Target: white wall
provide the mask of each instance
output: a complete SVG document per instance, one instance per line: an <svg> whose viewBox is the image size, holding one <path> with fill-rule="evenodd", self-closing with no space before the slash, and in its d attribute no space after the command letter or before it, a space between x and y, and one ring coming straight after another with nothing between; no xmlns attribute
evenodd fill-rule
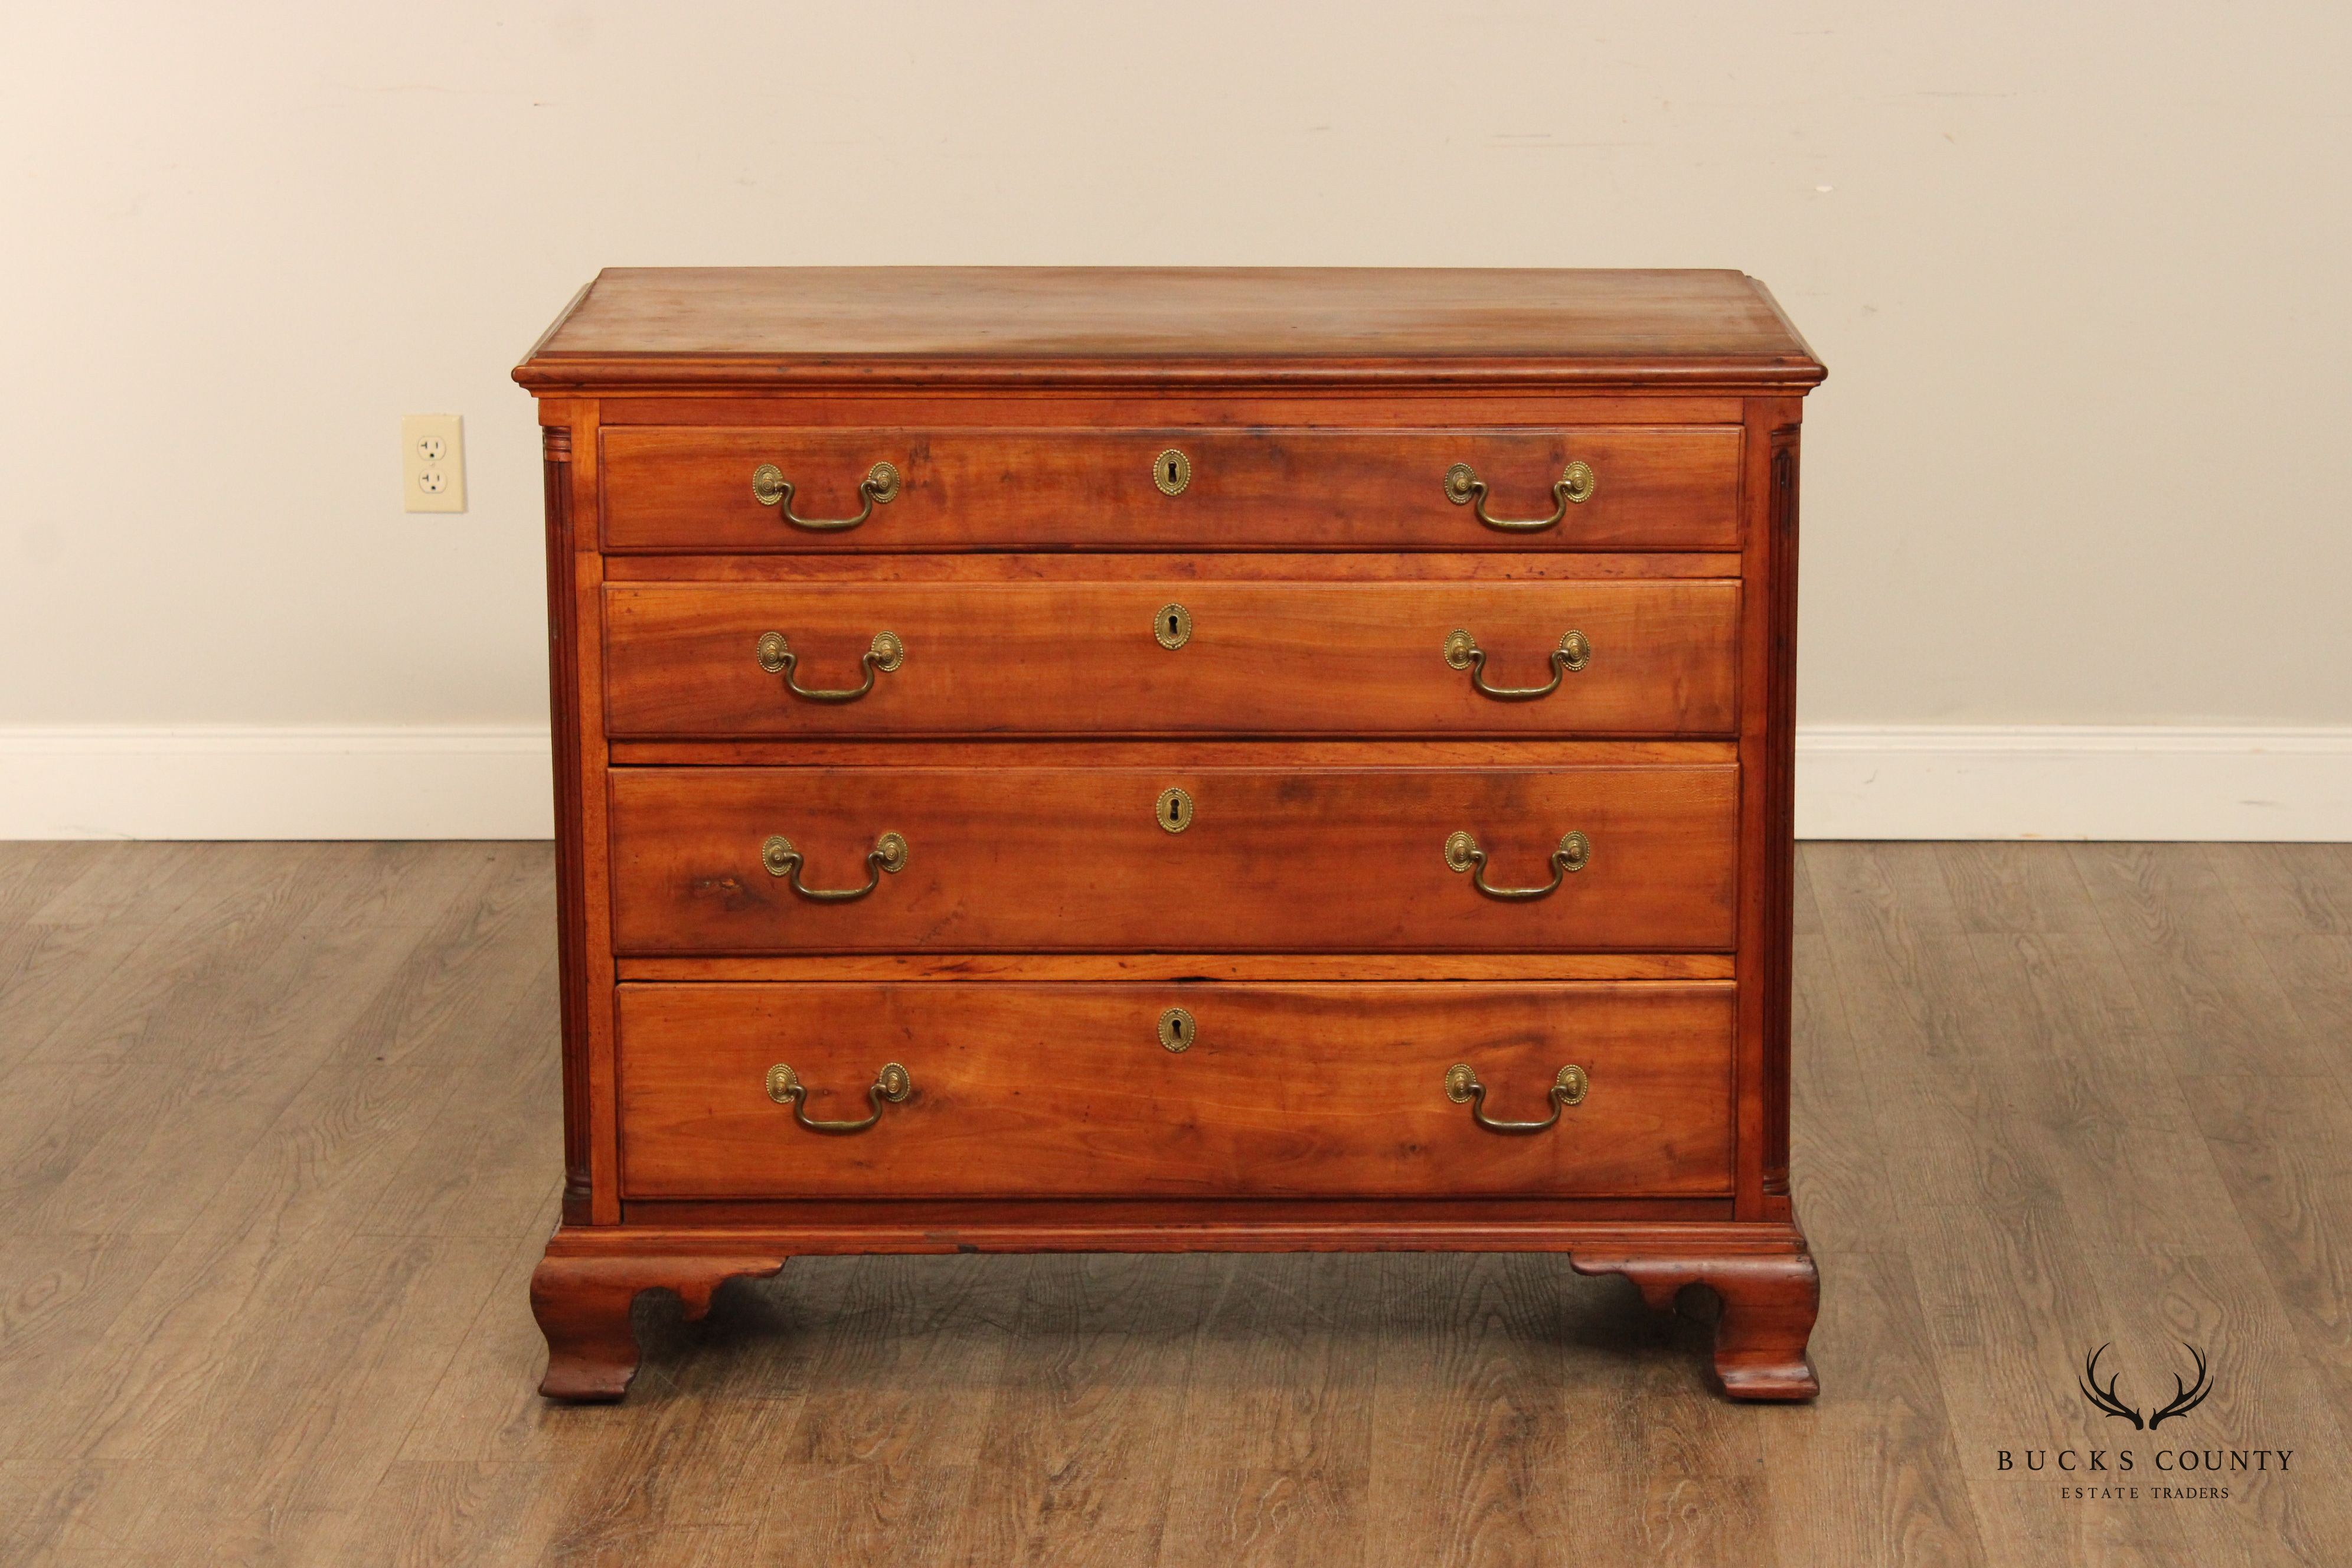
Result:
<svg viewBox="0 0 2352 1568"><path fill-rule="evenodd" d="M2352 410L2350 12L2336 5L11 5L0 21L0 147L7 177L0 321L0 832L512 832L543 826L539 473L531 406L505 372L579 284L605 263L988 262L1739 266L1767 279L1832 370L1808 409L1801 685L1811 831L2352 834L2352 519L2341 459ZM398 510L397 417L427 410L466 416L472 511L451 519ZM2219 770L2177 800L2182 745Z"/></svg>

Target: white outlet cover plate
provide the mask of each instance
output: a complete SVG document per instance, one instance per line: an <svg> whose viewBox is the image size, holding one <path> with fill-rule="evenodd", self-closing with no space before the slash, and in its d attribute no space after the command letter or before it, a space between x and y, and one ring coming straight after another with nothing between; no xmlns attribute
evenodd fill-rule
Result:
<svg viewBox="0 0 2352 1568"><path fill-rule="evenodd" d="M461 416L455 415L409 415L401 419L404 510L411 512L462 513L467 510Z"/></svg>

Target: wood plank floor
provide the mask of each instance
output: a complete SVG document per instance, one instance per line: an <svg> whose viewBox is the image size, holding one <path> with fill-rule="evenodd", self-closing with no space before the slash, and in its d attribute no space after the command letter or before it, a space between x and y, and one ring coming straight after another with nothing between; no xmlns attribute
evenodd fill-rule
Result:
<svg viewBox="0 0 2352 1568"><path fill-rule="evenodd" d="M1454 1564L2352 1563L2352 846L1806 845L1798 885L1796 1185L1826 1279L1814 1407L1734 1407L1707 1389L1703 1321L1648 1314L1628 1286L1527 1257L967 1258L800 1261L774 1281L728 1287L705 1325L648 1301L646 1369L620 1409L546 1406L524 1284L554 1215L559 1154L551 860L546 845L0 845L0 1563ZM2200 1345L2215 1372L2210 1398L2155 1433L2099 1415L2075 1387L2082 1357L2112 1341L2103 1366L2146 1409ZM2027 1453L2137 1450L2130 1477L2029 1471ZM2220 1454L2221 1475L2156 1473L2157 1449ZM2061 1480L2137 1484L2137 1500L2062 1497ZM2230 1471L2231 1454L2283 1449L2288 1473ZM2226 1486L2227 1499L2157 1497L2164 1486Z"/></svg>

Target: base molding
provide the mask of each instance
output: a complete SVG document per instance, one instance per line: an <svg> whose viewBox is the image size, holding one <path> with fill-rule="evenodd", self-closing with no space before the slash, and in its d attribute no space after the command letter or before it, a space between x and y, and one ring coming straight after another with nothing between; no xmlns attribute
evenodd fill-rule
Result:
<svg viewBox="0 0 2352 1568"><path fill-rule="evenodd" d="M948 1228L877 1219L863 1224L688 1229L565 1225L558 1228L531 1279L531 1306L550 1348L541 1394L567 1402L612 1402L623 1397L640 1360L630 1308L643 1291L667 1288L681 1297L689 1321L707 1315L716 1289L729 1279L774 1276L793 1256L898 1253L1464 1250L1560 1253L1582 1275L1622 1274L1633 1281L1654 1310L1667 1310L1683 1287L1703 1283L1720 1298L1713 1363L1725 1393L1741 1400L1804 1401L1820 1391L1805 1349L1819 1305L1818 1274L1801 1233L1793 1222L1608 1220L1482 1225L1468 1221L1187 1223L1172 1205L1166 1223L1075 1226L1012 1221Z"/></svg>
<svg viewBox="0 0 2352 1568"><path fill-rule="evenodd" d="M0 729L0 839L545 839L552 835L552 770L548 729L538 726L193 727Z"/></svg>
<svg viewBox="0 0 2352 1568"><path fill-rule="evenodd" d="M2326 842L2352 841L2352 727L1811 725L1797 729L1796 833L1799 838Z"/></svg>

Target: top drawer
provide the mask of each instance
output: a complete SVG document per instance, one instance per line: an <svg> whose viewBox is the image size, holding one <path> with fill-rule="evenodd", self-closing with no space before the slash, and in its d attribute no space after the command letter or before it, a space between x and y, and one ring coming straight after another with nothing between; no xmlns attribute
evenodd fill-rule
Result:
<svg viewBox="0 0 2352 1568"><path fill-rule="evenodd" d="M607 550L646 552L984 549L1719 550L1738 547L1739 426L1349 430L1283 428L1104 430L607 427L602 434L603 542Z"/></svg>

